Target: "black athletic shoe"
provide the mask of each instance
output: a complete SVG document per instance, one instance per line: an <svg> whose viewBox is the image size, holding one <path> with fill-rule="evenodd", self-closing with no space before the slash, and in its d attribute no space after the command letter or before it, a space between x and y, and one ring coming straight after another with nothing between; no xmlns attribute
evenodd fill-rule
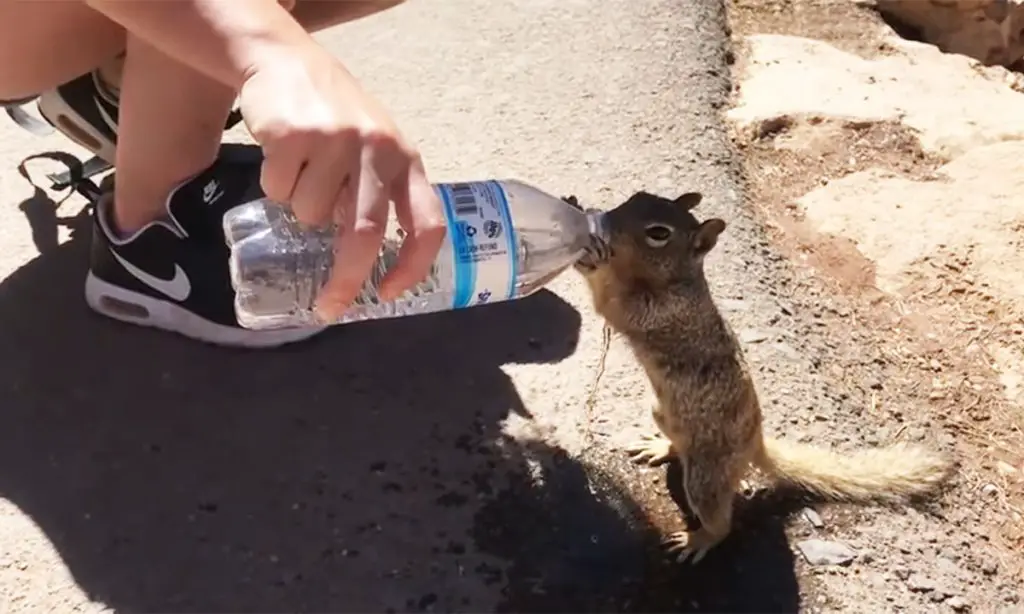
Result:
<svg viewBox="0 0 1024 614"><path fill-rule="evenodd" d="M115 163L115 154L118 135L120 99L119 92L107 85L97 69L39 95L37 105L40 115L55 128L74 141L111 165ZM242 120L239 109L234 108L228 117L224 130L229 129Z"/></svg>
<svg viewBox="0 0 1024 614"><path fill-rule="evenodd" d="M151 223L129 236L119 237L112 220L112 194L108 193L98 201L93 214L94 226L89 272L85 288L86 299L90 307L101 314L126 322L163 329L214 344L249 347L271 347L311 338L326 327L257 331L241 328L234 311L235 294L230 282L227 248L222 227L223 213L232 207L263 196L258 180L259 164L221 160L177 188L168 199L166 217Z"/></svg>
<svg viewBox="0 0 1024 614"><path fill-rule="evenodd" d="M37 103L40 114L58 130L80 145L109 163L114 164L117 138L119 111L119 100L116 92L107 87L96 70L41 94Z"/></svg>

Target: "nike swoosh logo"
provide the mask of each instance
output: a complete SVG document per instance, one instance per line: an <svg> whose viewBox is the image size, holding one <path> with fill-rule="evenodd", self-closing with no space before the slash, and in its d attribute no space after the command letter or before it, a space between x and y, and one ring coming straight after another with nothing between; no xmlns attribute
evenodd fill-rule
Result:
<svg viewBox="0 0 1024 614"><path fill-rule="evenodd" d="M158 278L146 272L127 261L111 248L110 251L118 262L133 276L146 285L176 301L181 302L187 299L191 291L191 282L179 264L175 264L175 276L169 280Z"/></svg>

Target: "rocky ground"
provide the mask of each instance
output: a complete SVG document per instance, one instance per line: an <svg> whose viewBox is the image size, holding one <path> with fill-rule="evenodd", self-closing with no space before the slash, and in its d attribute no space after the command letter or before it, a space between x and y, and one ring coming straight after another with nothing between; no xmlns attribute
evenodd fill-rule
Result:
<svg viewBox="0 0 1024 614"><path fill-rule="evenodd" d="M932 440L957 451L962 461L960 478L941 504L927 513L839 510L823 511L827 537L870 552L845 568L813 566L809 571L822 579L829 611L999 610L1014 607L1022 598L1024 402L1021 373L1024 355L1024 157L1019 110L1023 102L1019 74L902 38L870 8L850 2L735 0L729 7L736 53L733 103L727 114L743 161L748 198L777 246L794 265L785 289L811 318L782 326L811 341L830 399L829 406L806 406L775 417L788 436L843 445L876 445L901 440ZM805 525L798 532L820 533Z"/></svg>

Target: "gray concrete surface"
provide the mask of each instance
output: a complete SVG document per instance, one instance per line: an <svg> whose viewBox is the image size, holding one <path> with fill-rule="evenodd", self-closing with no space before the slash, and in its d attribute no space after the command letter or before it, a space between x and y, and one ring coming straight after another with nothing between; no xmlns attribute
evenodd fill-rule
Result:
<svg viewBox="0 0 1024 614"><path fill-rule="evenodd" d="M282 611L794 609L799 598L789 552L778 526L761 526L756 540L741 539L699 570L672 568L658 558L648 513L666 499L662 487L625 464L613 447L650 428L645 383L620 342L613 343L593 416L584 406L599 359L601 332L577 276L567 272L548 291L520 302L454 314L338 328L312 343L272 353L230 352L106 321L88 311L81 297L88 243L76 196L54 208L54 194L32 188L15 170L25 156L49 150L82 153L58 136L40 140L5 122L0 126L0 272L0 346L5 354L0 377L0 596L11 611ZM728 91L723 9L711 0L522 0L511 2L417 0L388 13L320 36L391 107L404 130L420 143L434 181L511 176L607 208L640 189L672 193L695 189L707 194L701 213L725 215L731 226L710 262L717 293L745 305L740 323L765 319L772 308L755 226L738 204L732 158L717 115Z"/></svg>

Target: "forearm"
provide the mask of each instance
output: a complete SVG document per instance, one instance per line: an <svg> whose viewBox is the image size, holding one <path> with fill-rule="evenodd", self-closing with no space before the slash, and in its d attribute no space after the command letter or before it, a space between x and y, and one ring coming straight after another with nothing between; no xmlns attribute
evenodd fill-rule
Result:
<svg viewBox="0 0 1024 614"><path fill-rule="evenodd" d="M261 65L292 54L298 54L317 44L276 0L84 0L87 4L167 54L218 81L237 89L249 74Z"/></svg>

